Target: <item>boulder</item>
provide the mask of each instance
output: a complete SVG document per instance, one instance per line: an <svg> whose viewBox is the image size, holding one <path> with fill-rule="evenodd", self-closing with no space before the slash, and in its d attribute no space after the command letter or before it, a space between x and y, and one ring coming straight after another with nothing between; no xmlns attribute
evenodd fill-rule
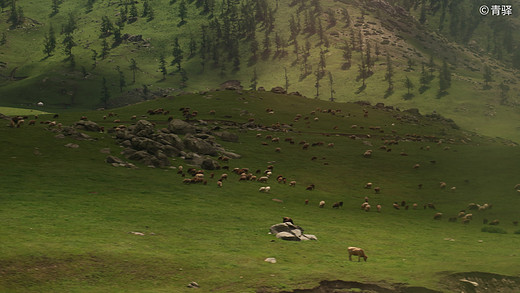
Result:
<svg viewBox="0 0 520 293"><path fill-rule="evenodd" d="M220 89L225 90L242 90L243 87L242 86L240 81L236 80L228 80L220 85Z"/></svg>
<svg viewBox="0 0 520 293"><path fill-rule="evenodd" d="M188 164L200 166L204 160L204 158L196 153L190 152L184 156L184 158Z"/></svg>
<svg viewBox="0 0 520 293"><path fill-rule="evenodd" d="M168 125L168 129L171 133L178 134L186 134L190 133L192 134L196 133L196 128L192 125L184 121L177 119L173 119Z"/></svg>
<svg viewBox="0 0 520 293"><path fill-rule="evenodd" d="M113 156L109 156L105 159L106 163L112 164L115 163L120 164L124 164L124 161L117 157Z"/></svg>
<svg viewBox="0 0 520 293"><path fill-rule="evenodd" d="M134 129L133 130L133 134L137 136L144 137L151 137L154 133L154 125L150 122L146 120L139 120L136 124Z"/></svg>
<svg viewBox="0 0 520 293"><path fill-rule="evenodd" d="M81 121L76 122L74 126L75 126L75 128L87 131L94 131L99 132L101 129L101 127L96 123L92 121L79 120Z"/></svg>
<svg viewBox="0 0 520 293"><path fill-rule="evenodd" d="M226 156L232 159L240 159L241 157L241 155L231 152L222 150L220 151L221 155Z"/></svg>
<svg viewBox="0 0 520 293"><path fill-rule="evenodd" d="M179 150L181 150L184 148L184 144L183 142L177 135L173 134L160 134L154 139L157 141L165 145L170 145L175 148Z"/></svg>
<svg viewBox="0 0 520 293"><path fill-rule="evenodd" d="M278 94L286 94L286 90L282 87L278 86L277 87L273 87L271 90L271 92Z"/></svg>
<svg viewBox="0 0 520 293"><path fill-rule="evenodd" d="M222 132L214 134L216 135L221 139L224 141L229 142L238 142L239 138L237 134L231 133L227 131L224 131Z"/></svg>
<svg viewBox="0 0 520 293"><path fill-rule="evenodd" d="M303 234L303 229L300 227L289 222L284 222L286 223L281 223L274 225L270 227L270 234L274 234L278 238L284 240L294 241L298 241L317 240L317 236L308 234Z"/></svg>
<svg viewBox="0 0 520 293"><path fill-rule="evenodd" d="M79 145L77 144L71 143L69 143L65 145L65 147L74 148L79 148Z"/></svg>
<svg viewBox="0 0 520 293"><path fill-rule="evenodd" d="M184 139L184 144L185 148L189 150L197 153L203 155L207 155L214 156L218 155L217 149L213 145L206 141L195 137L190 135L186 135Z"/></svg>
<svg viewBox="0 0 520 293"><path fill-rule="evenodd" d="M289 232L280 232L276 234L276 237L283 240L296 241L301 241L301 239L297 236Z"/></svg>
<svg viewBox="0 0 520 293"><path fill-rule="evenodd" d="M201 164L201 168L207 170L213 170L220 169L220 165L214 160L210 158L207 158L203 160Z"/></svg>

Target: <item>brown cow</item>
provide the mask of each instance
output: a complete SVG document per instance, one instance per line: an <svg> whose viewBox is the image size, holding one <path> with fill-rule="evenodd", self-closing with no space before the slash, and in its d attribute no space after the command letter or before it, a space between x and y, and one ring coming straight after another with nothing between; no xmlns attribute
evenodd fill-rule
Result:
<svg viewBox="0 0 520 293"><path fill-rule="evenodd" d="M358 256L358 262L359 262L361 257L363 257L365 262L366 262L368 257L367 258L366 254L365 254L363 249L356 247L348 247L349 259L351 262L352 260L352 255L357 256Z"/></svg>

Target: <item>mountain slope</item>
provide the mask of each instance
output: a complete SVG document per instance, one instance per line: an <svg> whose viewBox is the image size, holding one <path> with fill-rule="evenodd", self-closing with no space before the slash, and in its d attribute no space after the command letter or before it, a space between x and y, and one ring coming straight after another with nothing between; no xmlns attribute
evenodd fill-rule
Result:
<svg viewBox="0 0 520 293"><path fill-rule="evenodd" d="M475 40L460 40L446 33L457 10L448 4L444 17L446 24L439 33L435 32L441 12L434 12L438 1L429 1L427 20L421 25L418 1L395 3L380 0L366 1L209 1L161 1L135 3L138 18L131 20L132 3L125 1L89 1L93 7L88 10L85 3L66 1L58 5L58 13L54 14L50 3L17 3L17 9L22 6L25 17L16 27L8 20L11 16L10 6L3 9L1 26L6 29L6 43L0 47L2 66L0 72L5 78L0 84L1 104L30 107L42 99L48 108L91 108L104 107L102 79L107 79L108 106L114 106L162 95L173 94L174 90L195 91L214 88L227 79L238 79L248 88L256 70L257 85L267 88L289 85L288 91L298 91L309 97L315 97L340 101L367 100L373 102L383 102L404 108L418 107L423 113L437 112L454 119L463 127L490 135L520 140L520 132L515 121L519 121L516 70L510 68L512 57L504 50L504 63L495 60L492 47L489 54L478 49L484 45L479 33L495 25L488 18L480 22L473 35ZM440 72L444 59L448 62L453 84L439 100ZM58 45L49 58L43 52L45 36L53 25ZM72 31L74 64L64 51L63 41L72 18L75 27ZM432 75L424 86L420 85L421 63L430 64L430 57L433 57ZM183 53L180 72L176 64L172 65L175 37ZM387 95L387 52L393 66L393 91ZM491 67L493 80L486 91L482 73L486 63ZM368 53L371 57L364 88L359 74ZM153 8L153 19L143 15L145 3ZM407 76L414 86L409 95L404 83ZM257 53L250 53L253 38L259 43ZM291 35L292 27L296 27L297 53ZM101 31L104 17L111 23L112 27ZM180 14L182 2L187 7L184 23ZM116 38L117 22L121 23L121 41ZM345 40L351 52L350 60L345 59ZM165 61L165 75L160 70L161 55ZM131 59L136 61L138 69L130 70ZM103 55L103 39L110 49ZM120 75L117 65L125 83L120 92ZM517 16L512 15L510 23L516 26ZM269 49L265 51L266 34L269 40ZM317 93L316 86L317 74L320 78ZM399 4L414 9L404 10ZM126 20L120 21L127 9ZM513 48L518 41L512 40Z"/></svg>

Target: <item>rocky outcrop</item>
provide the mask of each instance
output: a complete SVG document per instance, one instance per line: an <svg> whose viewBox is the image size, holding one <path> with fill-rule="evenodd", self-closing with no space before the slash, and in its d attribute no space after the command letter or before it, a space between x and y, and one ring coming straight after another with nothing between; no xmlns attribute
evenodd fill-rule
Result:
<svg viewBox="0 0 520 293"><path fill-rule="evenodd" d="M89 131L93 131L97 132L101 131L102 128L96 123L92 121L85 120L81 120L77 122L76 122L74 126L76 128L82 130Z"/></svg>
<svg viewBox="0 0 520 293"><path fill-rule="evenodd" d="M192 125L191 124L181 120L177 119L173 119L168 125L168 129L171 133L176 134L192 134L196 133L196 128Z"/></svg>
<svg viewBox="0 0 520 293"><path fill-rule="evenodd" d="M243 87L242 86L240 81L236 80L228 80L220 85L220 88L223 90L242 90Z"/></svg>
<svg viewBox="0 0 520 293"><path fill-rule="evenodd" d="M284 222L286 223L281 223L274 225L270 227L270 234L274 234L278 238L284 240L295 241L317 240L317 236L308 234L303 234L304 229L300 227L289 222Z"/></svg>
<svg viewBox="0 0 520 293"><path fill-rule="evenodd" d="M133 126L126 128L117 128L109 132L114 134L120 145L126 148L120 153L128 159L138 161L148 166L163 168L172 165L169 158L174 157L179 157L185 160L189 164L195 165L207 170L211 170L220 169L220 165L210 156L226 156L232 159L240 158L240 155L231 152L227 152L222 146L218 144L215 137L205 126L195 126L182 120L172 120L168 127L155 131L154 125L150 122L145 120L140 120ZM238 137L233 137L234 134L229 133L221 136L231 140L238 140ZM185 134L182 139L176 134ZM120 162L113 162L119 165Z"/></svg>
<svg viewBox="0 0 520 293"><path fill-rule="evenodd" d="M115 167L120 167L133 168L137 168L134 164L127 162L126 162L119 158L114 156L108 156L105 160L106 163L110 164Z"/></svg>
<svg viewBox="0 0 520 293"><path fill-rule="evenodd" d="M278 94L284 94L288 93L286 91L283 87L277 86L278 87L273 87L271 90L271 92Z"/></svg>

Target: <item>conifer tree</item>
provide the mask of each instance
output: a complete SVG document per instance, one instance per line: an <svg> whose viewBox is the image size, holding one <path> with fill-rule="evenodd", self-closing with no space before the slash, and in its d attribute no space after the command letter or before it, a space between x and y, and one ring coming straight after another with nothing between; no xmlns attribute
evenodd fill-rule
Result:
<svg viewBox="0 0 520 293"><path fill-rule="evenodd" d="M166 79L167 71L166 67L166 63L165 59L163 55L161 55L159 61L159 69L162 74L164 80Z"/></svg>
<svg viewBox="0 0 520 293"><path fill-rule="evenodd" d="M135 84L135 79L136 73L139 69L137 65L137 63L135 59L133 57L130 61L130 65L129 67L132 72L133 76L133 84Z"/></svg>
<svg viewBox="0 0 520 293"><path fill-rule="evenodd" d="M329 100L332 102L336 101L335 100L334 96L335 90L333 88L333 82L334 84L332 72L329 71L328 74L329 78L330 92L330 96Z"/></svg>
<svg viewBox="0 0 520 293"><path fill-rule="evenodd" d="M100 57L101 56L103 60L108 56L110 49L108 45L108 41L107 43L106 39L103 39L102 44L102 49L101 53Z"/></svg>
<svg viewBox="0 0 520 293"><path fill-rule="evenodd" d="M284 65L284 72L285 86L285 90L288 94L289 85L290 85L288 76L287 71L287 69Z"/></svg>
<svg viewBox="0 0 520 293"><path fill-rule="evenodd" d="M116 69L118 73L119 77L119 84L120 92L122 92L124 87L126 86L126 81L123 73L119 66L116 66Z"/></svg>
<svg viewBox="0 0 520 293"><path fill-rule="evenodd" d="M484 71L483 75L484 81L485 82L484 89L490 89L491 87L488 83L493 81L492 76L492 72L490 67L486 64L484 67Z"/></svg>
<svg viewBox="0 0 520 293"><path fill-rule="evenodd" d="M177 70L180 71L181 69L181 63L183 59L183 51L180 46L178 37L175 37L174 42L172 53L173 57L173 59L171 63L172 66L177 65Z"/></svg>
<svg viewBox="0 0 520 293"><path fill-rule="evenodd" d="M105 109L107 108L107 104L109 99L110 99L110 93L107 84L106 78L104 76L102 79L101 97L101 102L102 102Z"/></svg>
<svg viewBox="0 0 520 293"><path fill-rule="evenodd" d="M258 79L257 75L256 66L253 71L253 75L250 81L251 82L250 85L250 89L252 90L256 90L257 84L258 84L257 81L257 77Z"/></svg>
<svg viewBox="0 0 520 293"><path fill-rule="evenodd" d="M388 52L387 51L386 56L387 70L385 76L385 81L387 81L388 85L385 95L385 98L389 96L393 93L393 77L394 73L392 64L390 56Z"/></svg>
<svg viewBox="0 0 520 293"><path fill-rule="evenodd" d="M406 89L407 87L407 94L404 95L404 99L407 100L411 99L413 96L412 92L411 94L410 91L410 90L414 89L415 86L411 80L406 75L404 82L403 82Z"/></svg>
<svg viewBox="0 0 520 293"><path fill-rule="evenodd" d="M45 35L44 44L44 48L43 52L47 55L47 57L51 56L54 51L56 47L56 39L54 31L52 24L49 28L49 30L48 34Z"/></svg>

